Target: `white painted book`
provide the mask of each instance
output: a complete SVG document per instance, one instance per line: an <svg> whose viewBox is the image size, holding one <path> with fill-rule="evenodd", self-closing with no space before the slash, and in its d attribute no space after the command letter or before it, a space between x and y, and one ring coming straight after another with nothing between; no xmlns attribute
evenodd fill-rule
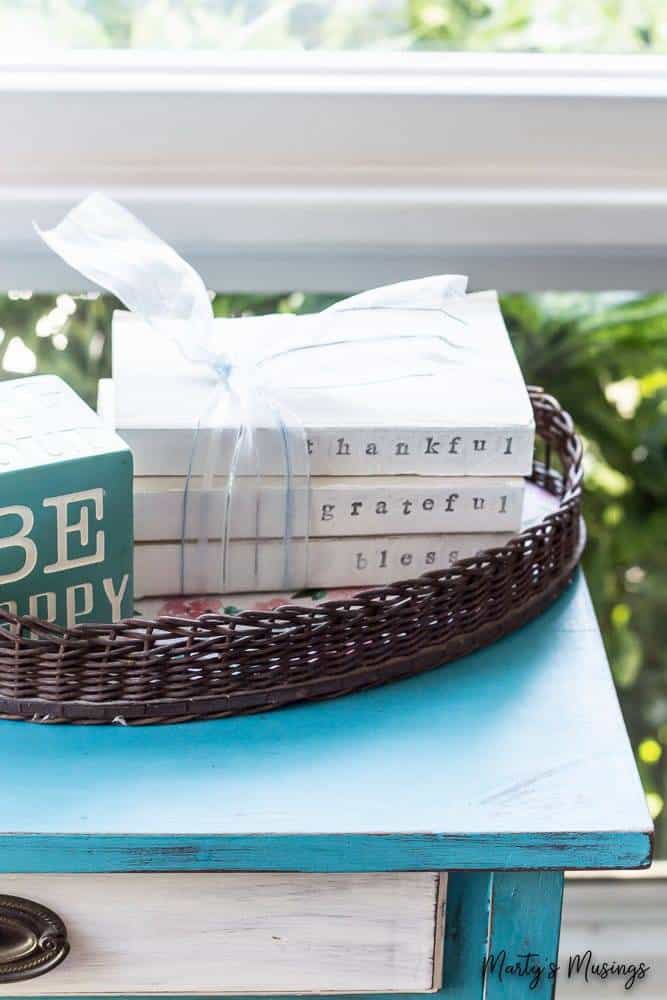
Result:
<svg viewBox="0 0 667 1000"><path fill-rule="evenodd" d="M154 618L162 614L192 617L208 612L219 613L232 613L234 609L266 611L280 607L285 604L302 604L308 607L315 606L325 600L347 599L361 587L378 585L375 576L366 584L355 583L344 588L325 586L309 589L294 587L285 590L282 586L273 590L254 592L246 590L233 592L227 589L224 593L216 592L208 596L174 594L144 596L136 606L143 617ZM558 499L530 482L526 482L522 529L530 527L558 509ZM490 534L476 537L477 547L487 543L502 544L508 537L504 534ZM409 567L399 574L397 578L415 575ZM463 554L468 549L462 545L459 551ZM456 548L451 548L450 556L457 552ZM150 546L140 545L139 550Z"/></svg>
<svg viewBox="0 0 667 1000"><path fill-rule="evenodd" d="M284 315L215 320L216 349L228 355L237 369L252 368L253 360L268 353L270 346L294 337L315 344L324 334L330 346L317 349L318 363L314 367L312 350L292 351L271 364L271 377L279 387L274 394L284 412L296 415L307 439L311 476L369 476L402 474L432 476L523 476L531 471L534 436L533 414L527 391L506 330L494 291L447 298L444 308L359 308L352 299L322 313L302 316ZM208 415L206 405L220 380L208 365L189 361L170 337L127 312L115 312L112 331L113 385L102 385L99 410L132 448L137 476L186 475L192 459L194 429L199 425L200 443L216 432L216 473L228 472L239 423L230 410ZM284 474L280 433L274 421L259 421L256 431L257 448L263 455L263 475ZM326 384L313 384L313 369L322 371ZM242 461L237 473L251 475L255 470ZM352 351L346 342L352 335L361 338ZM419 334L421 348L409 339Z"/></svg>
<svg viewBox="0 0 667 1000"><path fill-rule="evenodd" d="M184 548L179 542L140 543L135 545L135 594L137 598L186 594L198 594L308 588L358 587L387 584L397 580L416 577L428 571L444 568L483 549L504 544L512 533L409 535L382 537L336 538L312 538L306 547L303 540L296 539L291 542L289 579L285 580L283 543L279 540L232 540L229 544L226 578L223 582L221 545L213 543L198 545L186 541ZM181 577L183 550L185 574Z"/></svg>
<svg viewBox="0 0 667 1000"><path fill-rule="evenodd" d="M293 506L293 534L313 537L488 532L512 532L520 529L525 481L519 477L379 477L311 477L308 490L303 480L295 481L290 499ZM191 478L184 502L185 477L134 477L134 520L136 541L180 541L181 537L219 539L223 533L227 481L225 477L216 478L213 491L202 491L200 477ZM284 534L286 498L284 482L277 477L256 480L246 476L235 481L230 508L230 538L280 538ZM306 520L306 504L311 508Z"/></svg>
<svg viewBox="0 0 667 1000"><path fill-rule="evenodd" d="M226 586L221 587L221 547L212 542L201 546L186 542L185 562L185 586L181 587L182 546L176 542L135 544L135 595L139 598L188 594L236 594L294 590L304 588L350 588L381 585L418 576L427 571L447 567L459 559L475 555L480 550L505 544L514 533L489 532L424 535L402 535L383 537L312 538L309 543L307 572L305 546L297 541L292 543L294 577L302 573L302 579L285 583L283 571L283 547L279 540L235 540L230 543ZM530 483L526 483L521 529L537 523L557 508L557 499ZM204 556L199 575L192 572L197 556Z"/></svg>

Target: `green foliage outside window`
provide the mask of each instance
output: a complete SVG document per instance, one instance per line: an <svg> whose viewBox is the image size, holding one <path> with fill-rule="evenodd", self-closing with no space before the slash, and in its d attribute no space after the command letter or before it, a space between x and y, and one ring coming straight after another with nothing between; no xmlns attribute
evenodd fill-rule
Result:
<svg viewBox="0 0 667 1000"><path fill-rule="evenodd" d="M585 506L589 540L585 558L586 571L651 809L658 823L657 854L667 858L667 656L667 340L667 294L536 294L503 295L502 308L527 381L544 386L570 411L586 441L587 476ZM15 292L0 298L0 372L3 377L34 371L57 373L94 406L98 379L110 373L109 329L114 300L108 297L49 296ZM293 295L216 295L213 308L218 316L321 309L337 297Z"/></svg>
<svg viewBox="0 0 667 1000"><path fill-rule="evenodd" d="M662 4L656 0L407 0L187 0L15 0L0 0L0 49L13 56L24 53L38 56L42 50L70 48L109 49L207 49L225 53L245 50L410 51L434 50L580 52L628 53L667 50L667 22Z"/></svg>

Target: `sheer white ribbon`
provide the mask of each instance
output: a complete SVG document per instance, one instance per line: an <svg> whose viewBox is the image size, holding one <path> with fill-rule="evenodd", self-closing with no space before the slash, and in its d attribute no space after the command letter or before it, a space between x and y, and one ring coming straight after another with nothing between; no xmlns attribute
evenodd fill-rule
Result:
<svg viewBox="0 0 667 1000"><path fill-rule="evenodd" d="M310 467L307 436L299 415L281 396L281 390L293 388L321 389L393 381L438 373L466 350L465 323L446 308L465 294L467 278L449 275L408 281L355 295L316 315L316 326L283 316L275 317L275 340L221 342L220 325L215 323L210 298L199 274L168 245L120 205L100 193L85 198L52 230L36 230L51 249L87 278L113 293L132 311L177 344L184 357L213 371L218 378L194 432L190 466L183 498L181 582L184 593L199 590L211 535L209 509L224 433L233 433L234 445L224 481L223 522L216 536L222 538L219 590L228 590L228 563L232 505L239 468L256 480L255 524L258 530L260 486L268 461L256 430L269 427L280 448L283 491L283 585L287 590L306 584L310 510L309 493ZM383 331L382 311L441 312L442 332ZM294 538L302 539L307 558L297 570L292 560ZM195 522L200 526L195 546L186 545L186 524L191 521L193 505ZM295 511L295 487L305 491L305 502ZM255 576L257 580L258 531L255 535ZM200 490L191 488L194 475L200 476Z"/></svg>

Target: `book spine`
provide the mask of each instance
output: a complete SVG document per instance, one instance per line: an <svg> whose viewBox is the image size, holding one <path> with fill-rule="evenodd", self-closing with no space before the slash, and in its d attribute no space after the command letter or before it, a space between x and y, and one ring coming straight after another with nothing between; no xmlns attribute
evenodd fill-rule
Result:
<svg viewBox="0 0 667 1000"><path fill-rule="evenodd" d="M496 532L514 532L520 528L525 480L517 477L464 477L420 481L397 476L392 482L380 482L369 477L333 482L323 477L311 480L309 493L310 509L307 520L305 514L307 495L304 487L297 484L293 492L294 516L292 531L297 536L308 533L311 537L341 537L370 535ZM258 489L250 479L237 482L231 513L231 538L281 538L285 523L285 492L283 487L267 481ZM180 541L183 529L183 490L171 488L159 492L159 479L146 486L135 479L135 538L139 541ZM187 499L185 525L187 539L221 538L226 496L224 488L204 495L191 487Z"/></svg>
<svg viewBox="0 0 667 1000"><path fill-rule="evenodd" d="M534 427L523 427L402 430L362 430L324 429L307 431L311 476L355 476L360 477L386 475L459 476L526 476L532 471ZM133 450L136 474L142 476L187 475L193 452L193 431L188 429L143 429L118 427L118 433ZM284 471L279 443L263 438L260 430L257 438L264 460L263 475L282 475ZM231 458L232 438L217 447L216 474L226 476ZM206 452L206 430L200 430L197 445L202 454ZM241 461L237 475L253 475L255 470Z"/></svg>
<svg viewBox="0 0 667 1000"><path fill-rule="evenodd" d="M534 436L532 428L434 428L430 429L332 430L320 429L309 433L308 444L312 475L348 475L365 476L406 474L436 476L478 475L483 476L526 475L531 471Z"/></svg>
<svg viewBox="0 0 667 1000"><path fill-rule="evenodd" d="M461 558L472 556L482 549L504 544L512 535L503 533L393 536L381 538L324 538L311 540L306 554L306 545L297 541L292 543L292 573L287 581L284 576L283 545L277 540L258 541L239 540L230 543L226 581L223 588L220 546L213 544L201 547L188 543L183 547L176 543L139 544L135 546L135 596L139 598L188 594L259 592L284 589L379 586L401 579L416 577L427 571L446 568ZM182 547L184 551L185 587L181 589L181 567Z"/></svg>

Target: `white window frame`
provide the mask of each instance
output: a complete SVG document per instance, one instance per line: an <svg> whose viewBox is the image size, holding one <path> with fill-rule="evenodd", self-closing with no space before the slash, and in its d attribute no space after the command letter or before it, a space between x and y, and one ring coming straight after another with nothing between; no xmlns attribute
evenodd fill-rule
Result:
<svg viewBox="0 0 667 1000"><path fill-rule="evenodd" d="M288 289L344 291L435 271L469 272L474 288L667 288L667 59L661 57L433 54L264 54L225 56L105 52L68 54L42 65L4 62L0 67L0 288L77 289L82 283L39 244L31 223L52 224L83 194L101 188L126 203L190 259L212 287L221 290L282 291Z"/></svg>

